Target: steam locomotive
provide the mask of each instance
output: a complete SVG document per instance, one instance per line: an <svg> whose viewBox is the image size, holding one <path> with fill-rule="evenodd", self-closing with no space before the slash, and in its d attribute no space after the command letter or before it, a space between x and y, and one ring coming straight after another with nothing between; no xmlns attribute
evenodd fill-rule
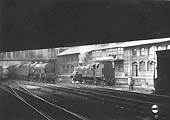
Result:
<svg viewBox="0 0 170 120"><path fill-rule="evenodd" d="M56 81L57 77L55 67L56 66L52 63L43 63L39 62L41 63L33 62L35 63L20 64L9 66L2 67L1 74L0 73L1 77L1 78L6 79L23 79L33 81L47 82L54 83Z"/></svg>
<svg viewBox="0 0 170 120"><path fill-rule="evenodd" d="M115 81L114 80L115 75L114 72L114 68L113 59L112 57L106 58L104 58L95 60L93 65L82 65L81 63L76 67L75 68L71 76L72 80L72 83L77 83L79 82L84 83L97 84L95 85L102 84L113 85Z"/></svg>

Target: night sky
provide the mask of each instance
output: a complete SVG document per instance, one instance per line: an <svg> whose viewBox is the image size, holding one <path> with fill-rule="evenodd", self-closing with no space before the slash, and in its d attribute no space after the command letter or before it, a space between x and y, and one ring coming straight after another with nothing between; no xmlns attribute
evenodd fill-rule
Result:
<svg viewBox="0 0 170 120"><path fill-rule="evenodd" d="M27 49L50 48L62 46L68 46L88 44L112 42L119 42L124 41L166 37L170 37L170 2L165 0L162 1L158 0L91 0L4 0L1 4L1 12L0 16L1 22L1 46L0 50L3 51L24 50Z"/></svg>

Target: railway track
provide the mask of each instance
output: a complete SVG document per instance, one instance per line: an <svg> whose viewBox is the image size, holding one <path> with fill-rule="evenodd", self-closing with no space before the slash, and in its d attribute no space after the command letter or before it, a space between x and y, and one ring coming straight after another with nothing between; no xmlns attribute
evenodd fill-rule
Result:
<svg viewBox="0 0 170 120"><path fill-rule="evenodd" d="M4 115L5 116L0 116L0 118L4 119L5 120L17 120L15 119L20 120L29 120L27 119L32 120L47 120L44 116L34 109L27 104L26 103L23 99L19 98L13 91L10 86L1 85L0 90L5 92L8 96L9 97L4 100L9 102L6 103L6 102L1 103L3 104L8 108L3 108L8 110L5 110L5 114L8 113L8 116ZM3 98L5 97L4 95ZM12 106L11 104L12 102ZM6 105L7 104L9 105Z"/></svg>
<svg viewBox="0 0 170 120"><path fill-rule="evenodd" d="M74 113L66 109L49 102L50 101L45 100L42 98L33 94L32 93L21 86L19 84L19 90L12 86L12 83L9 83L8 86L5 86L6 90L7 91L9 92L20 100L24 102L26 104L31 108L33 109L43 117L44 119L49 120L69 120L88 120L88 118L86 118L80 115Z"/></svg>
<svg viewBox="0 0 170 120"><path fill-rule="evenodd" d="M102 102L106 102L109 103L114 104L116 103L117 108L119 104L120 105L119 107L125 109L131 110L140 114L147 114L152 116L153 114L151 112L151 107L153 104L157 104L159 106L161 119L167 119L165 116L169 116L168 117L169 120L169 117L170 105L166 103L162 104L162 101L153 101L149 99L149 95L148 98L140 99L140 98L144 97L139 95L141 94L136 94L138 95L137 97L131 93L130 92L128 97L128 95L124 96L123 95L127 94L122 92L124 94L120 95L120 92L117 93L114 91L115 94L112 93L114 92L110 92L110 93L106 90L102 91L102 89L98 90L94 89L89 89L91 90L87 89L89 88L83 89L72 87L55 87L50 85L46 86L54 89L59 90L60 90L71 93L72 94L76 94L81 95L85 97L88 97L92 99L98 100ZM145 111L147 112L144 112Z"/></svg>
<svg viewBox="0 0 170 120"><path fill-rule="evenodd" d="M126 96L126 98L135 98L135 100L144 101L150 104L150 103L155 104L159 106L159 108L164 115L165 113L168 114L170 113L169 110L170 112L170 96L165 95L151 94L146 94L134 92L126 91L122 91L110 89L104 88L94 88L96 89L88 88L84 88L86 87L80 89L86 90L89 90L90 89L90 90L95 92L95 91L99 92L103 94L106 94L112 96L112 95L122 97ZM78 89L80 88L75 88L75 87L73 88Z"/></svg>
<svg viewBox="0 0 170 120"><path fill-rule="evenodd" d="M99 101L102 103L108 103L112 105L116 108L124 109L129 111L129 110L140 115L140 116L144 115L153 116L152 112L151 111L151 107L153 104L157 104L159 107L160 111L159 115L160 115L159 119L163 120L169 119L169 116L170 106L167 101L167 103L162 104L162 101L154 100L158 98L155 97L155 95L145 95L137 93L132 93L128 92L105 89L97 88L93 89L85 88L68 87L69 86L65 87L63 86L57 87L53 85L47 85L41 87L46 87L50 89L61 91L68 93L85 97L90 99ZM126 92L127 94L125 97ZM142 98L143 97L145 98Z"/></svg>

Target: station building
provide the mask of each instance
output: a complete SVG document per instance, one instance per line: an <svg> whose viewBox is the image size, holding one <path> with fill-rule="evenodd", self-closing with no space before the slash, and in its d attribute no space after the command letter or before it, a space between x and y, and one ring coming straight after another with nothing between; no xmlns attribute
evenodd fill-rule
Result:
<svg viewBox="0 0 170 120"><path fill-rule="evenodd" d="M153 86L153 81L155 77L156 79L157 73L156 69L157 65L157 60L156 51L168 49L170 49L170 38L161 38L159 39L139 40L135 41L125 42L116 43L112 43L96 45L82 46L74 47L58 54L58 60L60 75L62 75L69 76L73 71L74 67L78 65L80 63L88 64L92 64L98 59L110 59L110 57L112 57L115 70L115 79L117 83L127 83L128 76L134 79L135 81L135 85L144 85ZM81 51L83 50L84 52Z"/></svg>

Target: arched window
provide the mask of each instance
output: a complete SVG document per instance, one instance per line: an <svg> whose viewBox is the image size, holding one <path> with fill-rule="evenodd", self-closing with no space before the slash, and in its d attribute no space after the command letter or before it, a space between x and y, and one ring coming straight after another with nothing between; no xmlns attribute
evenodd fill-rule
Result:
<svg viewBox="0 0 170 120"><path fill-rule="evenodd" d="M155 65L154 61L148 61L147 64L147 70L149 71L153 71L154 69L154 63Z"/></svg>
<svg viewBox="0 0 170 120"><path fill-rule="evenodd" d="M170 45L169 46L168 44L167 49L170 49Z"/></svg>
<svg viewBox="0 0 170 120"><path fill-rule="evenodd" d="M139 70L141 71L145 71L145 62L143 61L142 60L139 64Z"/></svg>

